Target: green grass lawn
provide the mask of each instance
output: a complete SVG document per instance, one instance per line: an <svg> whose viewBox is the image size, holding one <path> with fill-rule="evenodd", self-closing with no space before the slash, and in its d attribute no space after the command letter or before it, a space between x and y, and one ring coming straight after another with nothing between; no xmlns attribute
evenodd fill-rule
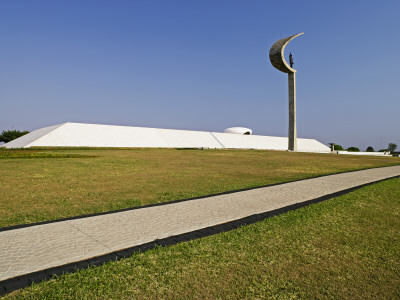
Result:
<svg viewBox="0 0 400 300"><path fill-rule="evenodd" d="M300 299L398 299L400 294L400 179L396 178L371 185L342 196L261 221L235 230L167 247L161 247L120 260L59 277L6 295L3 299Z"/></svg>
<svg viewBox="0 0 400 300"><path fill-rule="evenodd" d="M295 153L279 151L233 150L194 150L160 149L43 149L6 150L1 147L0 157L0 227L50 220L80 215L132 207L212 194L322 175L358 169L400 164L400 158L351 156L327 154Z"/></svg>

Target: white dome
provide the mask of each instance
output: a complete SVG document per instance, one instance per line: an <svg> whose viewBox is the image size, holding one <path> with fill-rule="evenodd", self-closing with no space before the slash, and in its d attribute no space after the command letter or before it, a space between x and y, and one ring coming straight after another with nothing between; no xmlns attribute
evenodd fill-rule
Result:
<svg viewBox="0 0 400 300"><path fill-rule="evenodd" d="M248 128L240 127L232 127L224 130L224 133L228 133L244 135L250 135L252 134L252 130Z"/></svg>

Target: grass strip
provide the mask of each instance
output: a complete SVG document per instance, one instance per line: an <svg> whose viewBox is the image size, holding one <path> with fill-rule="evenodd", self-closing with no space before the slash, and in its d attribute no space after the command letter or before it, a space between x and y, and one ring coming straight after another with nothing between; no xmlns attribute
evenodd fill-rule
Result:
<svg viewBox="0 0 400 300"><path fill-rule="evenodd" d="M69 158L84 157L86 156L81 154L65 153L57 153L46 151L41 151L38 149L29 149L21 148L13 149L9 149L2 147L0 147L0 159L19 158Z"/></svg>
<svg viewBox="0 0 400 300"><path fill-rule="evenodd" d="M24 159L43 158L71 158L84 157L83 155L71 154L53 154L49 153L31 152L22 152L18 153L12 152L0 152L0 159L13 159L20 158Z"/></svg>
<svg viewBox="0 0 400 300"><path fill-rule="evenodd" d="M138 253L129 258L65 275L6 295L3 299L74 299L78 298L113 299L243 299L307 299L311 298L338 299L396 299L400 293L400 202L400 179L396 178L368 186L339 197L278 216L228 232L167 247L161 247L142 253Z"/></svg>
<svg viewBox="0 0 400 300"><path fill-rule="evenodd" d="M52 156L67 156L55 159L43 157L35 159L13 158L0 159L0 227L44 221L102 212L201 196L295 180L329 174L368 168L400 164L399 158L344 156L329 154L298 153L278 151L238 150L199 150L183 151L174 149L40 149L31 150ZM16 150L17 154L30 150Z"/></svg>

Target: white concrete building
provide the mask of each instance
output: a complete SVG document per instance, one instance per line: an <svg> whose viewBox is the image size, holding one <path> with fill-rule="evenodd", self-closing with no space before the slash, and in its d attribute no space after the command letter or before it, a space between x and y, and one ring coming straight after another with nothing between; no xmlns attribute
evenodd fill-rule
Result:
<svg viewBox="0 0 400 300"><path fill-rule="evenodd" d="M197 131L164 129L125 126L73 123L68 122L63 124L38 129L30 133L1 146L11 148L48 147L144 147L167 148L184 148L249 149L288 150L288 137L277 137L253 135ZM308 139L298 138L298 151L311 152L330 152L330 148L314 139Z"/></svg>

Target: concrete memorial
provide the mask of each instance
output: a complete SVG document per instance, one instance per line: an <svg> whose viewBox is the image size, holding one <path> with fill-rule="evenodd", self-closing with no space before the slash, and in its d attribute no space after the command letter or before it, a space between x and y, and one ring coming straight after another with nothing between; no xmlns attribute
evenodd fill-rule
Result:
<svg viewBox="0 0 400 300"><path fill-rule="evenodd" d="M304 33L300 33L278 41L271 47L269 55L272 65L279 70L289 75L289 138L269 136L253 135L252 129L241 127L234 127L228 128L223 132L216 132L139 127L96 124L74 123L69 122L38 129L31 132L6 144L0 146L8 148L53 147L123 147L188 148L236 149L286 150L288 145L288 149L294 151L330 153L330 149L315 139L297 138L296 125L296 92L295 75L296 71L293 67L293 57L290 52L290 67L284 59L284 50L289 41Z"/></svg>
<svg viewBox="0 0 400 300"><path fill-rule="evenodd" d="M270 50L269 55L270 60L273 66L280 71L288 74L289 104L289 127L288 146L288 150L293 151L297 151L297 140L296 117L296 83L295 76L296 70L292 68L294 64L293 61L293 57L291 53L289 57L290 65L286 61L284 57L284 50L287 44L293 39L298 36L299 36L305 33L299 33L299 34L278 40L277 42L273 44Z"/></svg>

